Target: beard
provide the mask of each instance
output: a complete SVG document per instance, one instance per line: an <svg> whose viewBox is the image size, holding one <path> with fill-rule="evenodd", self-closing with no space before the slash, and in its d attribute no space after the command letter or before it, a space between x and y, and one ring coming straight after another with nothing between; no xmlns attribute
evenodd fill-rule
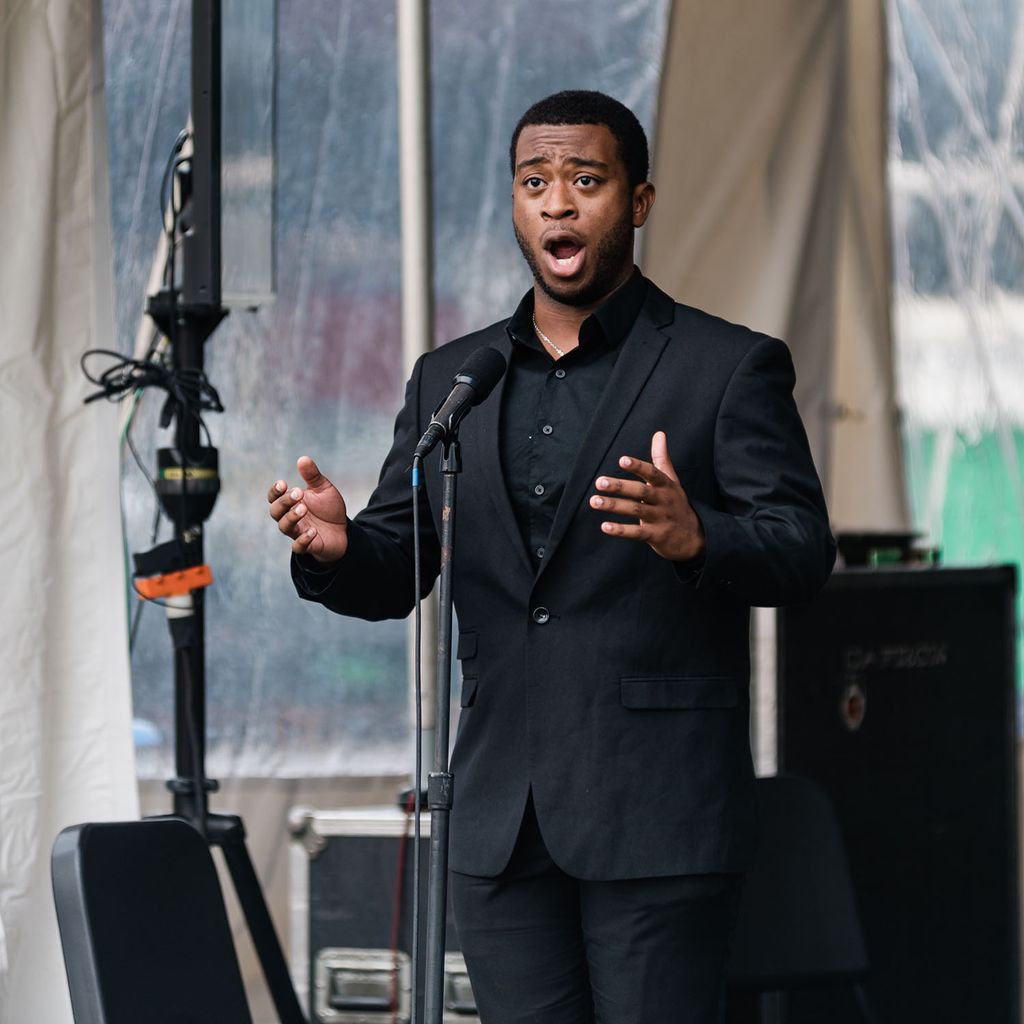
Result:
<svg viewBox="0 0 1024 1024"><path fill-rule="evenodd" d="M597 242L593 252L594 268L590 281L579 285L567 281L562 287L567 291L558 290L543 277L541 262L513 221L513 226L517 242L537 285L554 301L570 306L590 306L596 304L621 283L625 267L631 267L633 260L633 228L631 210L626 206L620 219Z"/></svg>

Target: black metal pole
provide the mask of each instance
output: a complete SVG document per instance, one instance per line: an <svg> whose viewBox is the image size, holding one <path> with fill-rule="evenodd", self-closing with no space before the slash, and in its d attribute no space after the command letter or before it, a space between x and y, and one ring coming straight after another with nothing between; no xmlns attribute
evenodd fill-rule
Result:
<svg viewBox="0 0 1024 1024"><path fill-rule="evenodd" d="M185 305L218 310L221 305L221 182L222 147L221 135L222 23L220 0L192 0L191 106L193 142L189 228L182 240L184 263L182 297Z"/></svg>
<svg viewBox="0 0 1024 1024"><path fill-rule="evenodd" d="M175 777L168 785L173 794L174 813L192 822L204 833L208 807L208 792L216 786L205 775L206 692L204 604L202 588L180 598L168 600L168 613L175 642ZM202 520L193 522L188 502L189 464L201 444L198 416L178 415L176 443L181 475L181 501L169 501L172 508L177 506L181 514L175 517L175 531L179 540L196 544L199 564L204 561ZM192 317L176 312L177 320L172 354L177 368L202 371L205 324L197 331Z"/></svg>
<svg viewBox="0 0 1024 1024"><path fill-rule="evenodd" d="M176 370L203 372L205 342L226 313L221 307L221 242L220 219L221 144L221 0L192 0L191 96L193 145L190 174L189 226L182 239L184 279L180 294L171 295L168 324ZM205 716L206 696L204 602L201 588L184 600L168 602L175 639L175 778L168 784L173 793L174 812L205 830L209 791L217 786L205 778ZM180 502L172 502L177 538L198 545L198 562L204 561L202 516L190 514L188 495L191 465L201 446L199 411L177 417L175 446L178 452L181 494Z"/></svg>
<svg viewBox="0 0 1024 1024"><path fill-rule="evenodd" d="M457 475L461 470L461 455L457 434L445 443L442 456L442 518L437 641L436 716L435 748L433 769L428 778L428 805L431 814L426 943L424 1024L442 1024L444 989L444 961L447 901L449 820L453 799L453 777L448 769L451 668L453 547L455 526Z"/></svg>

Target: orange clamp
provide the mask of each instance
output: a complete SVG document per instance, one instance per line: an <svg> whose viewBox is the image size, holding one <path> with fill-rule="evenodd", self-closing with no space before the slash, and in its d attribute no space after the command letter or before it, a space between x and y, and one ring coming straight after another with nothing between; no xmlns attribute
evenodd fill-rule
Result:
<svg viewBox="0 0 1024 1024"><path fill-rule="evenodd" d="M145 599L154 599L187 594L192 590L208 586L213 582L211 569L206 563L183 570L134 580L136 591Z"/></svg>

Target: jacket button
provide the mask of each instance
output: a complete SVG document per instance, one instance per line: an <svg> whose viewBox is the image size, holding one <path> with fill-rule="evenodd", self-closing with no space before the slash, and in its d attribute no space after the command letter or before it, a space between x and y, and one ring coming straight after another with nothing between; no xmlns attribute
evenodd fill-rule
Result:
<svg viewBox="0 0 1024 1024"><path fill-rule="evenodd" d="M542 606L533 609L532 618L535 623L540 624L544 624L548 622L550 618L550 613L548 609Z"/></svg>

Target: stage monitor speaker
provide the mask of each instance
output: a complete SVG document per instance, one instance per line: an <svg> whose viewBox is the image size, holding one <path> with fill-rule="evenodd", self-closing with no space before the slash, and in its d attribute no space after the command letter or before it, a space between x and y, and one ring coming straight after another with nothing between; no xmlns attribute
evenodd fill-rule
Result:
<svg viewBox="0 0 1024 1024"><path fill-rule="evenodd" d="M1001 1024L1019 1021L1018 889L1016 787L1015 571L1012 566L987 569L893 569L837 572L820 595L806 605L779 610L777 618L777 770L819 781L835 806L845 840L871 968L867 988L882 1020ZM822 996L792 996L788 1016L792 1022L820 1019ZM846 1020L847 1009L831 1007L829 1020Z"/></svg>

